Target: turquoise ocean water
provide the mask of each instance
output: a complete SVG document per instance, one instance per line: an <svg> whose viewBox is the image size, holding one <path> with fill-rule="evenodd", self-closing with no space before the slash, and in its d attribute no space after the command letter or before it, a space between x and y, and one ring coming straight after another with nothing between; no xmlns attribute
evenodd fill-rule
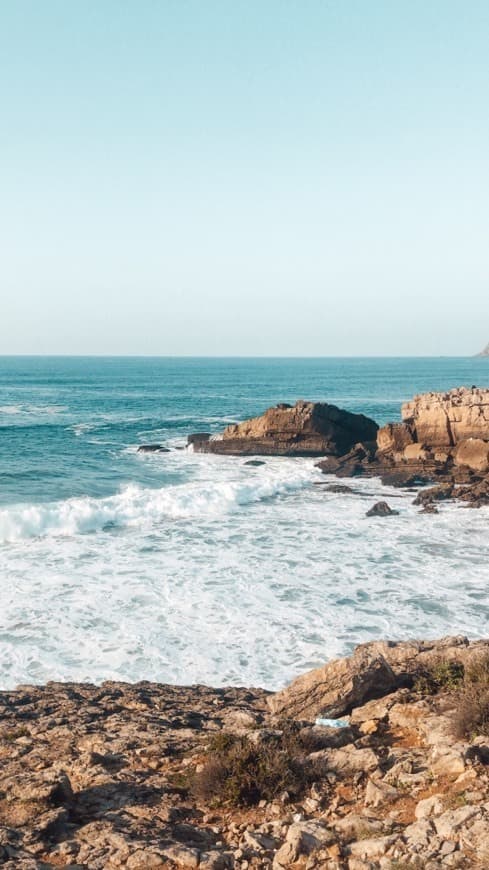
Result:
<svg viewBox="0 0 489 870"><path fill-rule="evenodd" d="M360 482L357 497L330 495L314 485L319 476L311 460L273 459L253 470L238 459L198 456L182 448L192 431L219 431L226 424L257 414L278 401L325 400L374 417L380 423L399 418L401 402L421 391L447 389L459 384L489 386L489 358L372 359L8 358L0 358L0 686L59 679L147 678L173 682L254 683L276 688L297 673L370 638L488 632L488 512L445 506L439 516L420 516L407 494L383 490L378 481ZM369 504L380 496L390 498L401 514L387 522L370 522L363 517ZM171 452L149 456L136 453L138 444L162 442Z"/></svg>

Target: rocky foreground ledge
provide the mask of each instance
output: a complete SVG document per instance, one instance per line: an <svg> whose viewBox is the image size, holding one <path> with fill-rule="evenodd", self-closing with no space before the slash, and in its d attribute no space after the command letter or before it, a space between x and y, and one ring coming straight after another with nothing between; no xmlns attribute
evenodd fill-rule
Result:
<svg viewBox="0 0 489 870"><path fill-rule="evenodd" d="M105 683L101 686L50 683L43 687L26 686L0 694L0 865L9 870L37 868L201 868L207 870L226 868L327 868L331 870L374 868L489 868L489 641L470 642L457 636L436 642L372 643L359 646L350 658L337 660L303 676L279 693L234 688L176 687L147 683ZM335 728L324 721L342 717Z"/></svg>

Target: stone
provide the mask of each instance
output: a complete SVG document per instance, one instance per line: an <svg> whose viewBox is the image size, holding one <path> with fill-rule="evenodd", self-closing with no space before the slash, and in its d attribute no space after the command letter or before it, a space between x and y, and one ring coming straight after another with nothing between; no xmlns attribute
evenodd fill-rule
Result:
<svg viewBox="0 0 489 870"><path fill-rule="evenodd" d="M170 449L160 444L143 444L138 447L138 452L149 453L163 453L170 452Z"/></svg>
<svg viewBox="0 0 489 870"><path fill-rule="evenodd" d="M403 454L403 458L408 461L422 462L428 458L429 452L422 445L418 443L408 444L404 449Z"/></svg>
<svg viewBox="0 0 489 870"><path fill-rule="evenodd" d="M417 820L424 819L440 815L443 811L442 795L438 794L435 794L418 802L415 809L415 816Z"/></svg>
<svg viewBox="0 0 489 870"><path fill-rule="evenodd" d="M130 870L150 870L150 868L163 866L165 862L162 856L146 849L139 849L127 858L126 867Z"/></svg>
<svg viewBox="0 0 489 870"><path fill-rule="evenodd" d="M451 447L468 438L479 438L489 441L489 389L484 389L459 387L443 393L428 393L416 396L402 406L402 420L415 430L417 442L432 447Z"/></svg>
<svg viewBox="0 0 489 870"><path fill-rule="evenodd" d="M467 466L476 472L485 473L489 472L489 441L485 441L479 438L470 438L463 441L458 444L454 453L454 461L457 466Z"/></svg>
<svg viewBox="0 0 489 870"><path fill-rule="evenodd" d="M383 837L368 839L364 839L349 844L348 850L351 855L362 860L367 860L377 858L385 854L396 840L395 836L388 835Z"/></svg>
<svg viewBox="0 0 489 870"><path fill-rule="evenodd" d="M402 453L406 447L414 442L413 434L407 425L403 423L389 423L377 431L377 444L379 452L395 452Z"/></svg>
<svg viewBox="0 0 489 870"><path fill-rule="evenodd" d="M385 694L396 687L395 674L381 655L372 655L367 644L356 648L351 658L334 660L319 668L298 677L290 686L271 696L269 702L272 712L278 715L285 715L295 718L312 720L321 715L327 718L341 717L350 710L373 697Z"/></svg>
<svg viewBox="0 0 489 870"><path fill-rule="evenodd" d="M274 714L310 721L320 716L331 718L341 717L371 700L383 698L401 687L411 685L419 670L433 664L433 660L467 662L475 656L489 652L489 641L477 641L470 644L467 638L462 636L449 636L436 641L375 641L357 646L349 658L335 659L316 669L298 677L288 686L268 698L269 706ZM414 705L398 704L399 713L412 711L412 716L419 717L422 711ZM367 718L373 718L371 709Z"/></svg>
<svg viewBox="0 0 489 870"><path fill-rule="evenodd" d="M383 517L398 515L398 511L394 510L384 501L380 501L375 504L366 512L366 516L370 517L374 516Z"/></svg>
<svg viewBox="0 0 489 870"><path fill-rule="evenodd" d="M480 814L480 806L461 806L456 809L447 811L433 820L437 833L442 839L452 839L458 832L468 821L473 819Z"/></svg>
<svg viewBox="0 0 489 870"><path fill-rule="evenodd" d="M353 448L358 442L375 440L378 427L374 421L364 415L352 413L330 404L298 401L293 407L282 404L268 410L260 416L226 428L220 436L206 437L195 435L189 437L189 442L197 452L207 452L228 455L291 455L304 456L343 455Z"/></svg>
<svg viewBox="0 0 489 870"><path fill-rule="evenodd" d="M365 805L376 808L382 805L395 800L399 797L399 793L397 789L385 782L381 781L375 781L370 779L367 785L365 795Z"/></svg>
<svg viewBox="0 0 489 870"><path fill-rule="evenodd" d="M197 849L182 845L176 845L165 848L164 853L165 857L174 863L179 867L188 868L198 867L200 862L200 854Z"/></svg>
<svg viewBox="0 0 489 870"><path fill-rule="evenodd" d="M339 833L344 840L357 840L372 836L381 832L383 827L382 823L377 819L370 819L358 813L351 812L335 823L334 827L337 833Z"/></svg>

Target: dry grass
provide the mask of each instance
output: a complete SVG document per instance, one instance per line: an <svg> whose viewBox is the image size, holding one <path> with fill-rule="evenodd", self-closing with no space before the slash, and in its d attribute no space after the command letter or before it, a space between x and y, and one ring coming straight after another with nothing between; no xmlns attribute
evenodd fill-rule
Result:
<svg viewBox="0 0 489 870"><path fill-rule="evenodd" d="M256 742L247 737L224 733L217 735L211 743L203 770L195 776L192 786L193 793L200 801L237 806L254 806L262 800L271 801L286 791L292 799L299 798L305 791L323 772L308 758L308 754L316 747L309 745L306 736L289 724L282 731L260 737Z"/></svg>
<svg viewBox="0 0 489 870"><path fill-rule="evenodd" d="M489 654L481 654L466 666L463 683L458 696L457 709L453 717L454 731L459 738L473 738L477 736L489 736Z"/></svg>

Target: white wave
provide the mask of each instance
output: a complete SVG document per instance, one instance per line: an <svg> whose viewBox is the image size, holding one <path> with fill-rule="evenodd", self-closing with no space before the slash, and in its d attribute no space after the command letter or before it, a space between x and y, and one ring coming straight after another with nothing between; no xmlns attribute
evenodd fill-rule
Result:
<svg viewBox="0 0 489 870"><path fill-rule="evenodd" d="M0 406L0 413L7 415L22 415L38 417L39 416L50 415L48 416L56 415L68 410L67 406L54 404L48 405L36 405L28 403L21 403L19 404L8 404Z"/></svg>
<svg viewBox="0 0 489 870"><path fill-rule="evenodd" d="M46 504L17 505L0 510L0 544L44 536L72 536L100 531L110 527L139 526L158 523L165 519L181 519L189 517L215 517L235 511L244 506L300 489L311 482L310 466L299 465L292 471L290 467L270 471L258 476L248 473L240 480L226 480L212 484L208 482L189 483L157 489L151 489L130 485L116 495L100 499L87 497Z"/></svg>

